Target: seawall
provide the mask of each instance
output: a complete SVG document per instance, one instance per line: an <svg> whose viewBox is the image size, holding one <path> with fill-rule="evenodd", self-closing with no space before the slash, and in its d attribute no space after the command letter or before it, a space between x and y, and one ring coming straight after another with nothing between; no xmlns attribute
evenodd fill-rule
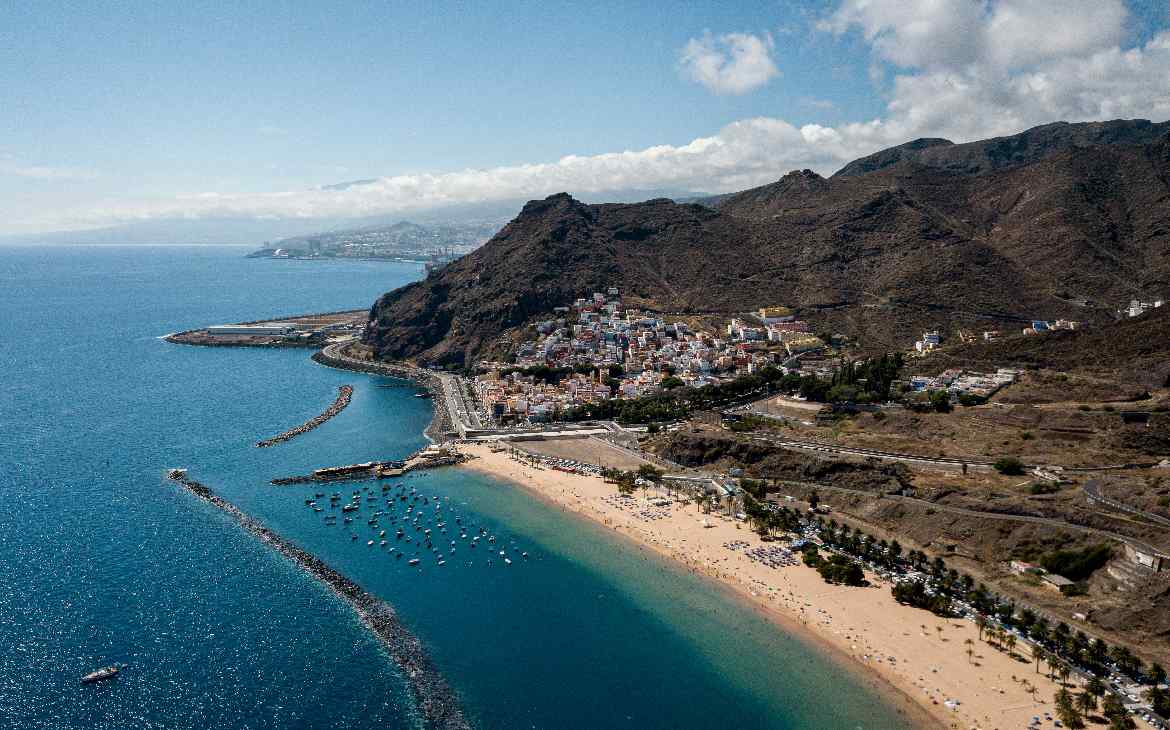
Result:
<svg viewBox="0 0 1170 730"><path fill-rule="evenodd" d="M427 370L400 363L391 363L379 361L366 361L346 356L337 345L330 345L312 355L312 359L320 364L330 367L409 380L424 388L430 393L435 404L433 409L431 422L423 433L432 441L437 442L445 441L454 429L447 409L443 404L443 393L442 384L437 375Z"/></svg>
<svg viewBox="0 0 1170 730"><path fill-rule="evenodd" d="M316 557L288 541L213 492L209 487L184 476L175 476L172 480L193 494L231 516L238 524L327 586L354 609L361 620L379 640L401 671L411 689L426 728L440 730L471 730L463 714L454 691L438 671L420 641L402 624L393 608L383 600L369 593Z"/></svg>

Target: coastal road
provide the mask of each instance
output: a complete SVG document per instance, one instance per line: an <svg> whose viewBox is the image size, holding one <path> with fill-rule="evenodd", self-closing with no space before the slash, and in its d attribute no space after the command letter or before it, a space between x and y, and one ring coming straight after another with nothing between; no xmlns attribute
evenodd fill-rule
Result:
<svg viewBox="0 0 1170 730"><path fill-rule="evenodd" d="M1170 519L1137 508L1107 497L1101 493L1099 480L1093 479L1086 482L1081 488L1090 502L1103 504L1115 509L1137 516L1163 526L1170 527Z"/></svg>

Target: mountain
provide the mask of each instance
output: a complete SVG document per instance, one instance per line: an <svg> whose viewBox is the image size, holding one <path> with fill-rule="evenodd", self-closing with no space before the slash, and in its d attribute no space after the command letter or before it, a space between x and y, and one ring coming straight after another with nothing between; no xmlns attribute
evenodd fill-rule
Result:
<svg viewBox="0 0 1170 730"><path fill-rule="evenodd" d="M867 349L905 348L928 327L951 337L956 329L1015 328L1032 319L1070 318L1098 324L1113 321L1116 309L1134 297L1163 298L1170 290L1170 124L1133 121L1045 125L1013 136L963 144L921 139L851 162L828 179L808 170L792 172L769 185L692 204L656 199L634 204L587 205L563 194L530 203L486 245L418 282L386 294L373 305L367 340L384 358L411 358L442 364L468 364L481 357L507 355L515 329L584 293L611 286L659 311L735 312L778 303L794 306L818 328L852 335Z"/></svg>

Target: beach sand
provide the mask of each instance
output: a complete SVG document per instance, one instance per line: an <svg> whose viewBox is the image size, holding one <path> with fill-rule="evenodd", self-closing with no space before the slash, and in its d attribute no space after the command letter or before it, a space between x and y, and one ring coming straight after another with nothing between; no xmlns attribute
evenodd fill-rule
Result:
<svg viewBox="0 0 1170 730"><path fill-rule="evenodd" d="M945 620L925 611L898 604L892 597L889 584L867 573L873 587L848 587L826 584L815 571L802 565L774 569L752 560L743 553L723 546L737 540L754 547L767 545L744 523L700 511L692 504L653 509L668 514L649 521L613 499L618 490L598 478L528 466L511 458L505 450L494 454L486 445L462 445L461 450L475 457L462 466L521 486L558 505L593 520L733 589L781 628L796 636L811 638L849 666L866 670L865 676L880 678L879 688L908 714L908 722L925 727L999 729L1027 727L1033 716L1054 712L1052 699L1058 685L1036 670L1027 650L1020 646L1015 659L979 640L976 624L963 620ZM968 659L966 639L972 639L973 656ZM1036 687L1034 699L1023 680ZM1053 727L1048 720L1040 727Z"/></svg>

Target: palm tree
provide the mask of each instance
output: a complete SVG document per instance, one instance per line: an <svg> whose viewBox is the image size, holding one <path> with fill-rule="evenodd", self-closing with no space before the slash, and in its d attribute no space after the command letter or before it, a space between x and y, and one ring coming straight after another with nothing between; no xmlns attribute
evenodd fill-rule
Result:
<svg viewBox="0 0 1170 730"><path fill-rule="evenodd" d="M981 613L976 615L975 622L977 626L979 639L982 640L984 632L988 624L986 617Z"/></svg>
<svg viewBox="0 0 1170 730"><path fill-rule="evenodd" d="M968 656L969 663L973 663L972 658L974 650L974 641L968 637L964 642L966 646L966 652Z"/></svg>
<svg viewBox="0 0 1170 730"><path fill-rule="evenodd" d="M1086 685L1085 690L1090 693L1096 698L1100 699L1104 696L1107 690L1105 684L1099 677L1093 676L1089 680Z"/></svg>
<svg viewBox="0 0 1170 730"><path fill-rule="evenodd" d="M1033 644L1031 647L1031 652L1032 656L1035 661L1035 670L1038 675L1039 669L1040 662L1046 660L1047 656L1047 652L1038 644Z"/></svg>
<svg viewBox="0 0 1170 730"><path fill-rule="evenodd" d="M1085 691L1076 695L1075 702L1076 706L1083 714L1087 715L1096 710L1098 705L1097 700L1090 692Z"/></svg>
<svg viewBox="0 0 1170 730"><path fill-rule="evenodd" d="M1044 663L1047 664L1048 670L1048 679L1051 680L1054 674L1057 673L1057 668L1061 666L1060 657L1054 654L1045 654L1044 659Z"/></svg>
<svg viewBox="0 0 1170 730"><path fill-rule="evenodd" d="M1008 632L1005 637L1005 641L1009 656L1013 654L1014 648L1017 642L1016 634Z"/></svg>

